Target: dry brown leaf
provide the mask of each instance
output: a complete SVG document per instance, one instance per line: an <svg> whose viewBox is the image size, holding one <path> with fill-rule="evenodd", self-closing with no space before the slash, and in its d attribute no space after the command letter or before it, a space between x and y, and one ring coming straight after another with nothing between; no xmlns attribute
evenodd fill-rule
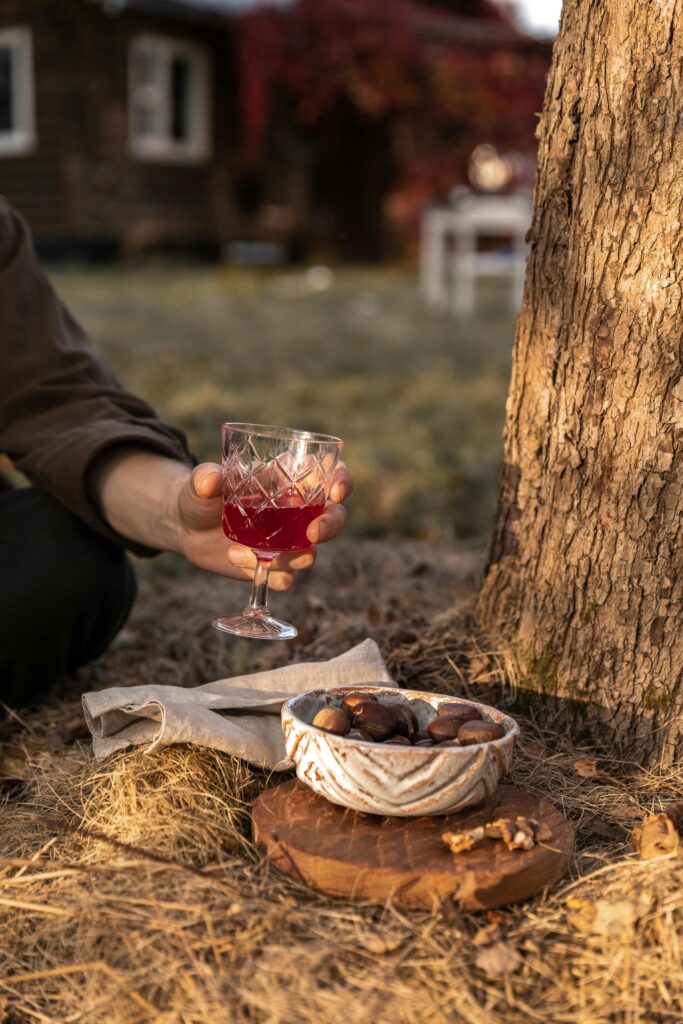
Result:
<svg viewBox="0 0 683 1024"><path fill-rule="evenodd" d="M590 820L590 827L591 833L609 839L624 840L628 833L620 826L597 817Z"/></svg>
<svg viewBox="0 0 683 1024"><path fill-rule="evenodd" d="M632 846L639 854L640 860L648 860L662 856L680 853L681 842L675 824L667 814L650 815L641 827L634 829L631 839Z"/></svg>
<svg viewBox="0 0 683 1024"><path fill-rule="evenodd" d="M642 817L643 813L641 809L635 806L627 804L620 804L612 807L611 812L615 817L626 820L633 820Z"/></svg>
<svg viewBox="0 0 683 1024"><path fill-rule="evenodd" d="M568 900L567 905L573 912L568 915L569 924L579 931L624 942L632 939L638 922L652 906L652 899L648 894L642 893L636 898L616 900L601 899L593 903L575 899Z"/></svg>
<svg viewBox="0 0 683 1024"><path fill-rule="evenodd" d="M522 958L516 949L508 943L503 941L498 941L480 951L475 958L475 965L491 978L498 978L515 972L522 963Z"/></svg>
<svg viewBox="0 0 683 1024"><path fill-rule="evenodd" d="M598 771L596 759L586 758L579 758L573 762L572 766L574 773L583 778L594 778L598 776Z"/></svg>
<svg viewBox="0 0 683 1024"><path fill-rule="evenodd" d="M674 801L666 804L663 808L663 812L670 818L677 829L681 829L683 826L683 801Z"/></svg>

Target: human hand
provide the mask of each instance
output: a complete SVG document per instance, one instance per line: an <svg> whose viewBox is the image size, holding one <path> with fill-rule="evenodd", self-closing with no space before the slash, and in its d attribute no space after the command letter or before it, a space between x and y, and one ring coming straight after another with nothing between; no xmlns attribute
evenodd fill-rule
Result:
<svg viewBox="0 0 683 1024"><path fill-rule="evenodd" d="M222 528L222 498L223 484L221 467L214 463L205 463L196 467L179 491L176 504L178 537L176 549L192 563L203 569L239 580L252 580L256 565L256 557L251 549L226 538ZM331 540L341 532L346 522L346 512L341 503L353 491L353 480L345 464L340 461L333 477L329 492L330 498L323 513L308 526L307 536L313 547L300 551L283 553L273 560L269 585L276 590L286 590L293 584L296 572L311 566L315 562L317 544Z"/></svg>

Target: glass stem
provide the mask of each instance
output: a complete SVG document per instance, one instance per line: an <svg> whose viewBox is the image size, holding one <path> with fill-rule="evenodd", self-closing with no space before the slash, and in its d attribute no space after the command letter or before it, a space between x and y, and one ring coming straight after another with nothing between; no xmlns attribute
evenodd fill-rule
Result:
<svg viewBox="0 0 683 1024"><path fill-rule="evenodd" d="M253 582L251 594L248 606L245 609L245 614L269 614L267 602L270 569L272 560L257 558L257 565Z"/></svg>

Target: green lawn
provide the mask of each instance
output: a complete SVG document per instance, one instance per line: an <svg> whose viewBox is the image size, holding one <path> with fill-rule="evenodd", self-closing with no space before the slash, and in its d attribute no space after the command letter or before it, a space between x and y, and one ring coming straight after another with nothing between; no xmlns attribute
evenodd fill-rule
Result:
<svg viewBox="0 0 683 1024"><path fill-rule="evenodd" d="M149 400L163 417L184 428L199 459L219 459L219 424L226 419L278 423L338 434L346 440L345 456L357 480L349 529L355 536L407 536L436 539L484 535L492 524L501 449L501 435L514 325L503 284L486 284L477 319L460 321L427 313L417 295L414 273L408 269L341 269L328 291L314 292L301 271L264 272L159 264L86 270L75 267L52 268L55 287L131 388Z"/></svg>

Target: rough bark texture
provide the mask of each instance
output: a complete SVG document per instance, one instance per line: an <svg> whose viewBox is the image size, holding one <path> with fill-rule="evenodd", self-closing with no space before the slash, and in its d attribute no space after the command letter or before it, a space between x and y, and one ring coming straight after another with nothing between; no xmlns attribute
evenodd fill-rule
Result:
<svg viewBox="0 0 683 1024"><path fill-rule="evenodd" d="M644 761L671 761L683 754L683 376L683 85L683 0L566 0L540 127L539 167L524 301L519 319L506 425L504 466L497 523L479 609L483 623L513 643L527 687L605 727L599 733L626 754Z"/></svg>

